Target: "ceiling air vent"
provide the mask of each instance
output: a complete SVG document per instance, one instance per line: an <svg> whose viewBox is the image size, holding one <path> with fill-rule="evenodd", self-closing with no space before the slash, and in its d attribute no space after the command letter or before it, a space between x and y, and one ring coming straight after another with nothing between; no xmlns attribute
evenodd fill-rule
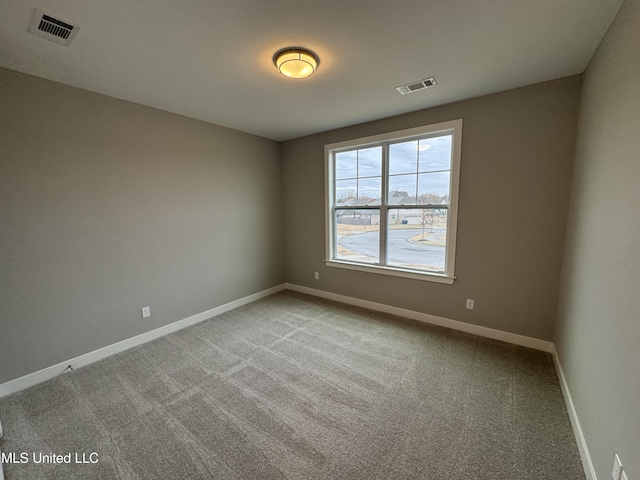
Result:
<svg viewBox="0 0 640 480"><path fill-rule="evenodd" d="M68 46L76 35L79 28L63 21L46 14L39 10L35 9L33 18L29 30L30 33L63 45Z"/></svg>
<svg viewBox="0 0 640 480"><path fill-rule="evenodd" d="M434 77L430 77L425 79L402 86L396 87L396 90L402 95L404 95L426 89L435 85L438 85Z"/></svg>

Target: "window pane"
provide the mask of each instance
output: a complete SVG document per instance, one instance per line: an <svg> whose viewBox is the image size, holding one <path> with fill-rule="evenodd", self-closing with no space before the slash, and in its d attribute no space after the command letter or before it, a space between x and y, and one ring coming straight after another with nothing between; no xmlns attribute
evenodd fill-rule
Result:
<svg viewBox="0 0 640 480"><path fill-rule="evenodd" d="M380 219L380 210L343 210L337 209L335 214L336 236L336 259L364 263L379 263L379 253L380 233L379 229Z"/></svg>
<svg viewBox="0 0 640 480"><path fill-rule="evenodd" d="M388 201L389 205L408 204L416 204L417 174L412 174L410 175L398 175L389 177L389 188Z"/></svg>
<svg viewBox="0 0 640 480"><path fill-rule="evenodd" d="M374 177L372 178L360 178L358 181L358 205L381 205L381 177Z"/></svg>
<svg viewBox="0 0 640 480"><path fill-rule="evenodd" d="M389 174L391 175L407 173L417 173L418 141L411 141L402 143L392 144L389 147Z"/></svg>
<svg viewBox="0 0 640 480"><path fill-rule="evenodd" d="M419 148L419 171L423 172L447 170L451 170L451 155L452 135L446 135L444 136L420 140Z"/></svg>
<svg viewBox="0 0 640 480"><path fill-rule="evenodd" d="M336 188L335 192L337 205L351 205L355 204L357 192L357 179L352 179L350 180L342 180L336 181Z"/></svg>
<svg viewBox="0 0 640 480"><path fill-rule="evenodd" d="M447 209L401 209L389 208L387 243L387 265L392 266L438 272L444 272L446 253Z"/></svg>
<svg viewBox="0 0 640 480"><path fill-rule="evenodd" d="M361 177L382 176L382 146L358 150L358 176Z"/></svg>
<svg viewBox="0 0 640 480"><path fill-rule="evenodd" d="M357 177L357 151L353 151L336 153L335 157L336 171L336 179L355 178Z"/></svg>
<svg viewBox="0 0 640 480"><path fill-rule="evenodd" d="M423 174L418 175L418 204L449 204L449 193L450 173L448 172L439 172Z"/></svg>

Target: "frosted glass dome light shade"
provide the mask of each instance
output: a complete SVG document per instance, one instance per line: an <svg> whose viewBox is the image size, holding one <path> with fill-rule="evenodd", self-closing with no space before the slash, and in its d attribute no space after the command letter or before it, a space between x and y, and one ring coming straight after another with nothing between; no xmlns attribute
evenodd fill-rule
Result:
<svg viewBox="0 0 640 480"><path fill-rule="evenodd" d="M319 63L319 59L316 54L308 50L301 48L292 48L290 47L276 52L273 58L274 63L281 74L291 78L305 78L314 73Z"/></svg>

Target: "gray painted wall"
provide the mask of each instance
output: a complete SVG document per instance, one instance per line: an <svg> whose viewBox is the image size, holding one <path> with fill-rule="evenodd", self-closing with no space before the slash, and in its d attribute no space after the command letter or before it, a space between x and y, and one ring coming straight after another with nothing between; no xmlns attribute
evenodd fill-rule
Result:
<svg viewBox="0 0 640 480"><path fill-rule="evenodd" d="M570 187L581 77L576 76L289 141L282 145L285 208L286 276L288 282L546 340L552 340ZM449 120L463 118L463 131L456 269L457 280L451 285L346 270L324 265L324 169L323 148L325 144ZM475 310L465 308L466 298L475 298ZM314 272L320 272L320 280L314 280Z"/></svg>
<svg viewBox="0 0 640 480"><path fill-rule="evenodd" d="M0 379L1 383L282 283L284 278L280 145L276 142L0 68ZM153 316L142 320L139 308L150 304Z"/></svg>
<svg viewBox="0 0 640 480"><path fill-rule="evenodd" d="M640 0L626 0L586 71L581 101L574 177L555 341L561 362L599 479L610 479L614 452L619 453L630 480L640 479L640 315L638 311L640 284L640 92Z"/></svg>

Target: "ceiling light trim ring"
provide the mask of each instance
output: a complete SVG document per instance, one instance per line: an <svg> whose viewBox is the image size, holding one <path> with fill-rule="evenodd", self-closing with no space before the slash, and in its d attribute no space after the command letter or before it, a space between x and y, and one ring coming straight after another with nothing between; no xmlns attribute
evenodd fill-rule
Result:
<svg viewBox="0 0 640 480"><path fill-rule="evenodd" d="M308 49L301 47L286 47L276 52L273 57L273 63L281 74L290 78L305 78L313 74L317 69L320 63L320 59L316 53Z"/></svg>

